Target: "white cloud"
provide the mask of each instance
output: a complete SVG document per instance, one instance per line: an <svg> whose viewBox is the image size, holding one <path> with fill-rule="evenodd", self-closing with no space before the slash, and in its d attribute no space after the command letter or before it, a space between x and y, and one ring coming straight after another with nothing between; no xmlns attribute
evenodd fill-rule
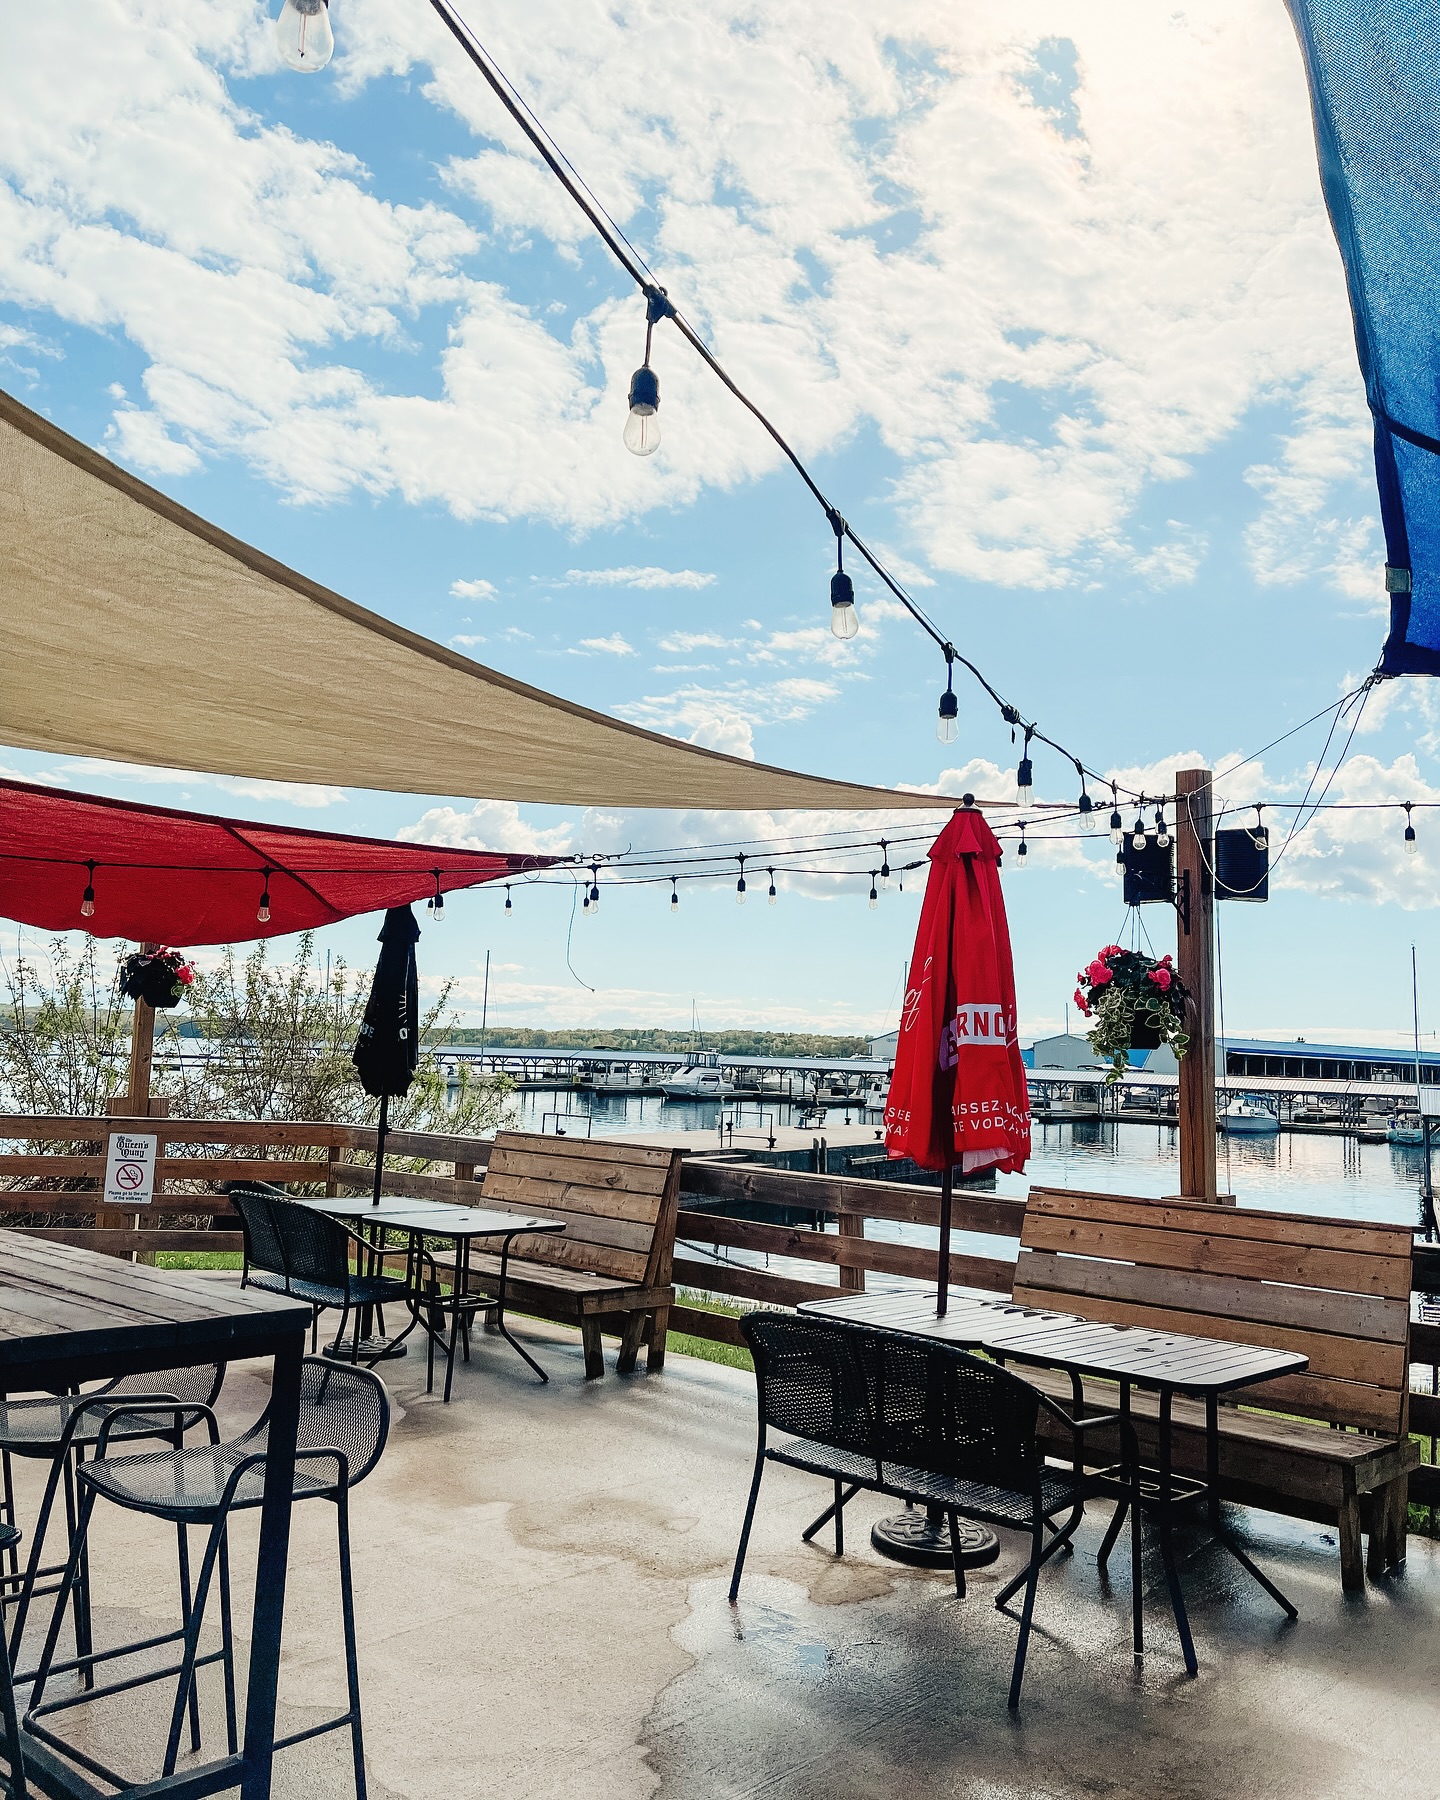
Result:
<svg viewBox="0 0 1440 1800"><path fill-rule="evenodd" d="M521 818L519 805L511 801L477 801L467 813L446 805L427 810L416 823L397 832L399 839L454 848L493 850L514 853L561 855L575 847L574 829L569 823L549 828L537 828Z"/></svg>
<svg viewBox="0 0 1440 1800"><path fill-rule="evenodd" d="M572 647L569 653L573 655L602 654L624 657L636 654L634 648L620 633L616 632L606 637L597 637L582 639L577 647Z"/></svg>
<svg viewBox="0 0 1440 1800"><path fill-rule="evenodd" d="M1131 517L1147 489L1177 480L1264 404L1294 417L1277 455L1256 464L1250 555L1266 580L1326 579L1357 595L1376 587L1368 500L1333 504L1364 466L1364 413L1338 260L1322 213L1301 65L1282 9L1216 0L1197 13L1128 0L1081 10L1049 0L944 9L918 0L840 19L810 0L676 10L629 1L579 12L564 0L538 0L486 26L495 53L727 363L809 457L871 432L899 464L893 488L914 562L1014 587L1085 583L1107 567L1183 581L1195 548L1136 546ZM232 455L299 502L388 493L465 518L554 520L583 531L756 479L777 465L777 449L665 327L656 336L667 438L653 463L616 453L640 316L620 282L558 314L503 285L526 277L508 249L549 245L574 260L585 228L429 14L397 16L390 0L348 0L333 82L340 103L377 77L417 75L413 101L456 113L479 141L445 165L446 204L381 200L358 157L258 117L227 83L274 67L266 7L213 0L158 11L151 0L67 0L65 7L14 8L0 81L0 298L130 344L143 364L143 400L116 408L113 453L171 477ZM1078 81L1059 107L1033 95L1039 47L1058 37L1073 47ZM572 572L588 585L706 587L711 575L640 568ZM366 355L436 338L444 348L381 379L362 368ZM515 393L526 395L527 431L512 430Z"/></svg>
<svg viewBox="0 0 1440 1800"><path fill-rule="evenodd" d="M488 641L485 635L477 634L457 634L451 636L448 641L452 646L464 649L472 649L483 645Z"/></svg>
<svg viewBox="0 0 1440 1800"><path fill-rule="evenodd" d="M498 597L498 589L486 579L465 580L457 579L450 585L450 596L467 600L490 600Z"/></svg>
<svg viewBox="0 0 1440 1800"><path fill-rule="evenodd" d="M652 566L623 566L614 568L585 570L573 569L567 571L565 579L569 585L613 586L642 590L667 589L702 589L715 585L717 575L685 569L674 571Z"/></svg>
<svg viewBox="0 0 1440 1800"><path fill-rule="evenodd" d="M687 654L699 649L717 649L734 647L745 641L707 632L672 632L658 640L657 647L663 652L677 654Z"/></svg>
<svg viewBox="0 0 1440 1800"><path fill-rule="evenodd" d="M752 726L748 720L732 714L722 714L696 726L689 735L689 742L747 760L755 760Z"/></svg>
<svg viewBox="0 0 1440 1800"><path fill-rule="evenodd" d="M803 720L821 705L837 697L839 691L833 683L811 678L791 678L756 686L738 680L713 689L691 684L666 695L649 696L613 707L613 711L626 721L660 731L691 730L710 726L718 719L733 719L751 726Z"/></svg>

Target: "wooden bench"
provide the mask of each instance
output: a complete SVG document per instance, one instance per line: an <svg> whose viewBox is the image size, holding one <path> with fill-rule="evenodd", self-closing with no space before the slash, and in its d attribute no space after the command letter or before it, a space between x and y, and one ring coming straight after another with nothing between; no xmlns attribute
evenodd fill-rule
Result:
<svg viewBox="0 0 1440 1800"><path fill-rule="evenodd" d="M1309 1371L1263 1383L1221 1410L1221 1489L1225 1498L1338 1527L1343 1587L1363 1589L1362 1528L1369 1531L1368 1572L1376 1578L1405 1558L1408 1472L1419 1463L1419 1448L1407 1437L1412 1233L1406 1226L1318 1219L1296 1215L1036 1188L1027 1202L1012 1296L1017 1302L1119 1324L1135 1324L1304 1352ZM1203 1405L1176 1400L1173 1447L1178 1468L1204 1473ZM1142 1455L1155 1452L1155 1407L1135 1396ZM1041 1389L1068 1396L1068 1378L1040 1377ZM1114 1395L1095 1383L1094 1402L1111 1411ZM1098 1452L1112 1456L1118 1445L1099 1434Z"/></svg>
<svg viewBox="0 0 1440 1800"><path fill-rule="evenodd" d="M674 1299L672 1268L681 1163L680 1151L604 1139L584 1140L515 1132L498 1133L477 1203L489 1208L562 1219L564 1234L515 1238L507 1272L507 1307L580 1326L587 1378L602 1377L601 1327L621 1333L617 1371L633 1371L642 1342L648 1343L647 1371L663 1368L669 1311ZM500 1257L474 1252L470 1269L484 1291L494 1292Z"/></svg>

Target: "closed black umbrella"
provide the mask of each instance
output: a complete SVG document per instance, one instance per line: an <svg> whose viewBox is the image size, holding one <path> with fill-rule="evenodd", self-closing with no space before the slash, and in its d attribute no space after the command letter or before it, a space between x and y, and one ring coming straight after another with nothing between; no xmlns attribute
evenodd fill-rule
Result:
<svg viewBox="0 0 1440 1800"><path fill-rule="evenodd" d="M382 948L353 1056L364 1089L381 1101L378 1130L373 1204L380 1202L385 1140L388 1129L388 1105L390 1096L402 1097L408 1090L418 1066L419 1044L418 978L414 946L421 932L408 906L388 909L379 937Z"/></svg>

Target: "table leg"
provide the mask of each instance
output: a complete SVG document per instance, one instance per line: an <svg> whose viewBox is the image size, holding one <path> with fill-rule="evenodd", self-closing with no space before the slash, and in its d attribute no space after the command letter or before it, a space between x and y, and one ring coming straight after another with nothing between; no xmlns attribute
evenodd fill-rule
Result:
<svg viewBox="0 0 1440 1800"><path fill-rule="evenodd" d="M1219 1533L1222 1522L1219 1489L1219 1461L1218 1394L1211 1390L1206 1397L1206 1476L1208 1491L1207 1501L1209 1520L1212 1532Z"/></svg>
<svg viewBox="0 0 1440 1800"><path fill-rule="evenodd" d="M1166 1386L1160 1391L1158 1433L1159 1490L1157 1512L1159 1541L1171 1603L1187 1672L1194 1677L1199 1671L1175 1558L1170 1526L1172 1505L1172 1390Z"/></svg>
<svg viewBox="0 0 1440 1800"><path fill-rule="evenodd" d="M452 1271L452 1316L447 1353L447 1365L442 1399L447 1405L450 1400L460 1327L461 1299L465 1283L465 1274L468 1270L468 1239L456 1239Z"/></svg>
<svg viewBox="0 0 1440 1800"><path fill-rule="evenodd" d="M243 1753L242 1800L270 1800L275 1718L292 1505L304 1335L302 1330L274 1358L270 1416L260 1528Z"/></svg>
<svg viewBox="0 0 1440 1800"><path fill-rule="evenodd" d="M1134 1655L1140 1658L1144 1653L1143 1597L1142 1580L1142 1515L1141 1470L1139 1448L1131 1417L1131 1393L1129 1381L1122 1381L1120 1392L1120 1429L1123 1454L1129 1460L1132 1605L1132 1634Z"/></svg>
<svg viewBox="0 0 1440 1800"><path fill-rule="evenodd" d="M496 1298L496 1328L538 1376L543 1383L548 1383L548 1376L538 1363L512 1335L505 1326L505 1307L508 1261L513 1234L508 1234L502 1239L501 1259Z"/></svg>

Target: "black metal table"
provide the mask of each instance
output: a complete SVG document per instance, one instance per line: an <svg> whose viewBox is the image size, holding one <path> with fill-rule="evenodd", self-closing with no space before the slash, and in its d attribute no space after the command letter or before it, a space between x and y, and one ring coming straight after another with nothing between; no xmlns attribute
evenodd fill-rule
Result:
<svg viewBox="0 0 1440 1800"><path fill-rule="evenodd" d="M0 1236L0 1390L11 1395L39 1389L62 1392L91 1379L257 1357L273 1357L273 1384L259 1543L243 1747L238 1756L214 1760L178 1775L120 1790L127 1800L153 1795L185 1800L239 1787L243 1800L265 1800L269 1797L302 1362L311 1309L303 1302L192 1275L126 1263L98 1253L6 1232ZM117 1800L28 1734L25 1741L26 1768L37 1788L58 1800Z"/></svg>
<svg viewBox="0 0 1440 1800"><path fill-rule="evenodd" d="M1226 1531L1219 1507L1219 1397L1278 1376L1302 1372L1309 1364L1304 1354L1099 1321L968 1295L952 1296L947 1314L937 1319L934 1300L924 1292L902 1291L805 1302L799 1310L984 1350L1000 1359L1059 1369L1078 1384L1085 1375L1118 1383L1122 1462L1096 1475L1101 1488L1118 1502L1098 1557L1103 1571L1128 1513L1131 1519L1132 1625L1135 1655L1144 1654L1140 1524L1143 1513L1155 1518L1170 1599L1187 1671L1194 1676L1198 1667L1170 1534L1178 1510L1204 1503L1212 1534L1292 1619L1297 1609ZM1204 1480L1174 1473L1171 1410L1176 1392L1202 1397L1206 1410L1206 1474ZM1158 1395L1157 1465L1142 1464L1131 1409L1132 1387L1152 1388Z"/></svg>
<svg viewBox="0 0 1440 1800"><path fill-rule="evenodd" d="M455 1245L449 1343L436 1337L419 1309L435 1303L414 1278L412 1257L411 1304L417 1318L448 1356L443 1401L450 1401L456 1353L471 1268L471 1247L477 1239L500 1239L500 1264L494 1301L476 1296L476 1306L494 1307L496 1329L544 1383L549 1376L504 1325L504 1312L508 1262L513 1238L525 1234L563 1232L564 1221L410 1197L382 1197L378 1205L362 1197L329 1197L303 1202L331 1217L347 1222L406 1233L412 1242L421 1237L449 1238Z"/></svg>

